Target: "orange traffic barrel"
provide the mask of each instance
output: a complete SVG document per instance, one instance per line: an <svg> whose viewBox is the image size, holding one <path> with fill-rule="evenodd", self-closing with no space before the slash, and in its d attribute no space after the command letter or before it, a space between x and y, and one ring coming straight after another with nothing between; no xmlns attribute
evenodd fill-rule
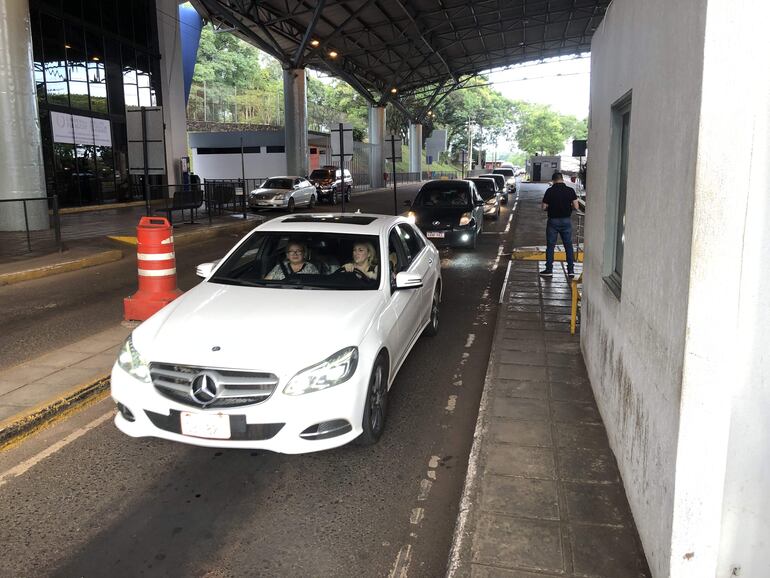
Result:
<svg viewBox="0 0 770 578"><path fill-rule="evenodd" d="M124 299L124 320L144 321L182 293L177 287L177 280L172 226L166 218L150 217L142 217L137 227L137 249L138 291L133 295Z"/></svg>

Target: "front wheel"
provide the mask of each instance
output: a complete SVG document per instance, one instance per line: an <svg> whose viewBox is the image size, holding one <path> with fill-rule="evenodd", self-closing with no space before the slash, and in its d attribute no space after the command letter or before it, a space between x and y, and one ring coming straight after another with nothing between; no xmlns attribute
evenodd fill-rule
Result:
<svg viewBox="0 0 770 578"><path fill-rule="evenodd" d="M336 189L333 189L330 194L330 202L333 206L334 205L338 204L339 201L337 191Z"/></svg>
<svg viewBox="0 0 770 578"><path fill-rule="evenodd" d="M349 187L346 189L345 198L346 202L350 202L351 200L351 193L352 189L353 188Z"/></svg>
<svg viewBox="0 0 770 578"><path fill-rule="evenodd" d="M308 207L308 208L312 209L315 205L316 199L315 200L315 195L311 195L309 200Z"/></svg>
<svg viewBox="0 0 770 578"><path fill-rule="evenodd" d="M289 198L287 206L287 209L289 213L294 213L295 209L295 202L293 198Z"/></svg>
<svg viewBox="0 0 770 578"><path fill-rule="evenodd" d="M432 303L429 323L425 330L425 334L429 336L433 336L437 335L439 326L439 319L440 297L438 286L434 292Z"/></svg>
<svg viewBox="0 0 770 578"><path fill-rule="evenodd" d="M375 362L371 375L364 408L362 422L362 433L356 440L359 445L373 445L379 440L384 430L387 411L387 375L388 371L385 356L381 353Z"/></svg>

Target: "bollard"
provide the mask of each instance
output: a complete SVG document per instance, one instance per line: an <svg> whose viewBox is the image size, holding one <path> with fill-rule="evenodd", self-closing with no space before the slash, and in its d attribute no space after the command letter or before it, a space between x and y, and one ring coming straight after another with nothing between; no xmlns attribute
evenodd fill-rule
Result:
<svg viewBox="0 0 770 578"><path fill-rule="evenodd" d="M138 291L133 295L124 299L124 321L144 321L182 293L177 287L177 281L172 226L166 218L142 217L137 227L137 245Z"/></svg>

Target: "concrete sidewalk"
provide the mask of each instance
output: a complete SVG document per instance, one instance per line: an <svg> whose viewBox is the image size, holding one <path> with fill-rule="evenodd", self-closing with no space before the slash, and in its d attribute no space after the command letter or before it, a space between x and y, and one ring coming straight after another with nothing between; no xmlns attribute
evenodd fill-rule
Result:
<svg viewBox="0 0 770 578"><path fill-rule="evenodd" d="M579 335L569 335L571 290L564 263L556 263L552 279L538 276L544 262L516 260L511 263L498 314L496 329L448 570L448 577L508 578L565 577L640 578L650 575L604 425L597 409L580 348ZM539 208L542 191L520 194L513 246L537 245L545 235L545 219ZM580 273L582 264L576 264L576 273Z"/></svg>

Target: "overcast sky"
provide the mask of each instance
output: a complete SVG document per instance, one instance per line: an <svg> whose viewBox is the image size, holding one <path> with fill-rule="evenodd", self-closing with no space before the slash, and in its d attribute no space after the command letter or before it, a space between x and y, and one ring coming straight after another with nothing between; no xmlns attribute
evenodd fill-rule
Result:
<svg viewBox="0 0 770 578"><path fill-rule="evenodd" d="M551 105L553 109L563 114L570 114L582 119L588 117L589 94L590 57L581 57L556 61L533 65L523 65L503 71L489 73L489 77L495 89L510 99Z"/></svg>

